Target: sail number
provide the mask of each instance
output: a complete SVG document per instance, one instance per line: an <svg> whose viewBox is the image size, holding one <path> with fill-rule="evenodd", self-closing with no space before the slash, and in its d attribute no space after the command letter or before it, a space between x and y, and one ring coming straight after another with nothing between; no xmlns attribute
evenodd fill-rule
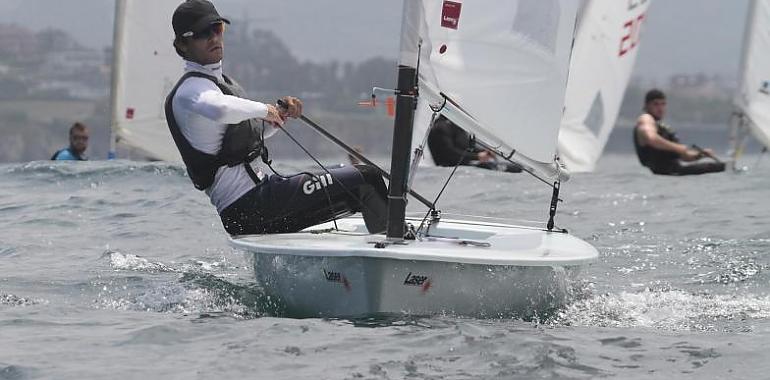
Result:
<svg viewBox="0 0 770 380"><path fill-rule="evenodd" d="M645 18L645 14L643 13L638 16L630 20L623 24L623 33L620 42L619 53L619 57L623 56L634 49L639 44L641 26Z"/></svg>

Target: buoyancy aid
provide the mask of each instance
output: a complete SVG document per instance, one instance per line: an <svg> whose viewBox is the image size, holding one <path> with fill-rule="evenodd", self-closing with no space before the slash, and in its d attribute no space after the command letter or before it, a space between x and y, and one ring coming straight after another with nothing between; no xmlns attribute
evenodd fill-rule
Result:
<svg viewBox="0 0 770 380"><path fill-rule="evenodd" d="M192 77L204 78L213 81L224 94L245 98L245 92L242 87L228 77L223 75L224 82L220 82L217 78L203 73L191 71L183 75L166 99L165 106L166 120L176 145L186 166L188 174L194 185L199 190L205 190L213 184L217 170L223 166L233 167L243 163L247 172L256 184L261 181L248 163L260 156L267 163L267 150L264 145L263 132L263 126L261 122L255 119L249 119L236 124L229 124L224 135L220 151L215 155L202 152L194 148L183 135L174 117L172 106L173 99L178 89L185 80Z"/></svg>
<svg viewBox="0 0 770 380"><path fill-rule="evenodd" d="M649 146L641 146L639 140L637 132L639 126L635 127L633 136L635 149L640 162L645 166L652 169L657 169L667 167L678 163L679 155L673 152L659 149ZM667 140L675 143L679 143L679 139L671 128L665 125L662 121L656 120L656 126L658 135Z"/></svg>

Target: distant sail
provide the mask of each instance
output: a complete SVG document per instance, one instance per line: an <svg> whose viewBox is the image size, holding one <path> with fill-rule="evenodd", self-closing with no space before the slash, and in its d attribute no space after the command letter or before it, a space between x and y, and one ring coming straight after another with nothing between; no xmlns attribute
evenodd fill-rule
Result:
<svg viewBox="0 0 770 380"><path fill-rule="evenodd" d="M770 27L770 0L752 0L749 7L744 39L743 58L739 79L740 83L734 102L742 126L747 127L753 136L766 147L770 148Z"/></svg>
<svg viewBox="0 0 770 380"><path fill-rule="evenodd" d="M404 46L405 41L422 41L419 63L421 104L416 117L417 123L424 123L426 102L433 104L442 102L441 94L446 95L462 111L454 114L442 111L449 119L506 154L514 153L535 165L542 165L546 176L553 177L559 171L553 166L558 132L561 119L578 2L570 0L511 0L505 1L483 0L464 1L425 0L411 6L424 8L414 10L415 14L422 15L421 20L413 17L411 30L420 36L402 36L401 64L416 64L416 46Z"/></svg>
<svg viewBox="0 0 770 380"><path fill-rule="evenodd" d="M565 103L565 109L559 136L559 156L571 172L592 172L616 123L620 108L635 62L640 40L642 26L651 0L628 1L608 0L588 0L580 16L571 65Z"/></svg>
<svg viewBox="0 0 770 380"><path fill-rule="evenodd" d="M182 74L183 66L172 45L174 36L171 24L172 15L181 0L116 0L116 6L112 90L112 128L114 141L140 151L150 159L181 162L181 158L169 132L165 119L163 106L165 98ZM114 153L115 143L110 149Z"/></svg>

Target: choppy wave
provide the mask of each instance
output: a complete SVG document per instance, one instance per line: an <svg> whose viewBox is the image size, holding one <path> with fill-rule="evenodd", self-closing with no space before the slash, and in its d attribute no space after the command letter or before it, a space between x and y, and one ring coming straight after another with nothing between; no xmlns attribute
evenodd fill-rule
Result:
<svg viewBox="0 0 770 380"><path fill-rule="evenodd" d="M13 365L7 365L1 362L0 363L0 380L17 380L30 379L35 377L38 371L33 368L23 366Z"/></svg>
<svg viewBox="0 0 770 380"><path fill-rule="evenodd" d="M6 294L0 293L0 306L22 307L26 306L30 306L49 303L48 301L41 299L28 298L15 295L11 294Z"/></svg>
<svg viewBox="0 0 770 380"><path fill-rule="evenodd" d="M556 316L552 322L559 325L628 328L652 328L670 331L740 331L752 330L750 320L762 320L770 318L770 296L693 294L678 290L655 290L648 289L636 293L626 292L600 295L576 302L568 306Z"/></svg>
<svg viewBox="0 0 770 380"><path fill-rule="evenodd" d="M21 178L26 181L35 180L44 180L51 181L73 179L103 179L112 177L133 176L139 173L163 176L169 176L186 177L185 168L180 164L160 162L140 162L116 160L116 161L73 162L61 161L35 161L26 163L1 165L0 169L7 178Z"/></svg>
<svg viewBox="0 0 770 380"><path fill-rule="evenodd" d="M169 265L159 262L154 262L134 254L108 251L103 254L103 258L108 259L110 267L119 272L160 273L174 274L175 278L158 283L152 283L149 288L143 289L136 294L130 294L128 287L119 282L102 279L103 284L94 302L97 307L106 309L169 313L191 315L202 317L229 316L240 318L254 318L267 315L276 316L283 314L283 306L276 300L263 294L256 285L242 284L235 284L224 279L229 271L240 269L227 260L215 261L196 260L175 265Z"/></svg>

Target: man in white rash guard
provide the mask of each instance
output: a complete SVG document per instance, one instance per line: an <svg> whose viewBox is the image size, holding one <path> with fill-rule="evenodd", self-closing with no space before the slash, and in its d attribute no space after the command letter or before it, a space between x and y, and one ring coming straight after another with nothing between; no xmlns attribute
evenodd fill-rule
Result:
<svg viewBox="0 0 770 380"><path fill-rule="evenodd" d="M360 165L338 168L317 174L301 173L292 176L268 175L251 162L260 157L269 166L264 140L282 127L287 117L298 118L302 112L302 101L293 97L283 97L280 107L247 99L244 90L222 71L224 28L230 22L219 15L213 4L205 0L188 0L178 6L173 15L172 24L175 35L174 45L185 64L185 73L166 99L165 108L168 125L195 187L205 192L216 207L226 231L233 235L293 232L361 210L368 230L372 233L380 233L386 229L386 202L387 190L379 172L371 166Z"/></svg>

